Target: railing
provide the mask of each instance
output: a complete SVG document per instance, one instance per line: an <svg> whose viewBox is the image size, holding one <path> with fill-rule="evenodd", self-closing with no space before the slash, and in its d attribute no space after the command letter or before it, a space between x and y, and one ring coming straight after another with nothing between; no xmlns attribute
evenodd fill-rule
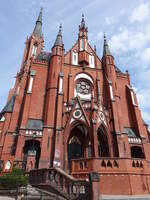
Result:
<svg viewBox="0 0 150 200"><path fill-rule="evenodd" d="M144 159L137 159L119 158L85 158L82 159L78 159L72 160L71 165L71 173L74 177L78 177L83 178L88 177L89 172L94 171L98 172L99 174L114 173L122 174L131 173L142 173L140 172L150 173L150 163Z"/></svg>
<svg viewBox="0 0 150 200"><path fill-rule="evenodd" d="M91 191L91 187L89 182L85 180L77 179L74 178L66 173L62 170L58 168L49 168L51 169L46 169L32 170L29 175L29 181L33 186L41 188L51 192L57 193L62 196L66 199L70 200L74 200L76 199L81 200L79 199L86 200L91 199L91 195L92 195Z"/></svg>

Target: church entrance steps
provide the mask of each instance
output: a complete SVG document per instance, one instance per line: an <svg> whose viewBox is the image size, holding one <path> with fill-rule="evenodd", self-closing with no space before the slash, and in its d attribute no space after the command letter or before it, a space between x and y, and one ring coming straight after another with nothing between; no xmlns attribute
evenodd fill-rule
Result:
<svg viewBox="0 0 150 200"><path fill-rule="evenodd" d="M18 194L18 200L20 199L21 200L42 200L40 199L45 200L53 200L55 199L60 200L64 200L66 199L62 197L57 194L51 193L53 192L48 192L44 190L42 190L38 188L33 187L30 185L26 186L28 187L20 187L18 191L19 191ZM6 191L2 190L4 191L0 191L0 200L15 199L16 195L16 190L8 190L10 191L4 190Z"/></svg>
<svg viewBox="0 0 150 200"><path fill-rule="evenodd" d="M100 195L100 198L98 199L103 200L150 200L150 195Z"/></svg>
<svg viewBox="0 0 150 200"><path fill-rule="evenodd" d="M65 199L70 200L81 200L79 199L86 200L91 200L91 194L92 196L91 190L91 186L89 182L84 179L77 179L69 175L65 172L62 170L58 168L52 168L48 169L42 169L34 170L30 171L29 177L29 181L32 186L43 190L57 195Z"/></svg>

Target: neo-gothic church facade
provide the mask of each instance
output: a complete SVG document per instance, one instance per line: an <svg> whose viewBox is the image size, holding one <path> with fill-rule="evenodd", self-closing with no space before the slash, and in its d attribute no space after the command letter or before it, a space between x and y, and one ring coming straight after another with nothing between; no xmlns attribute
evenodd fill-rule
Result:
<svg viewBox="0 0 150 200"><path fill-rule="evenodd" d="M80 26L77 40L71 49L67 52L65 52L62 36L61 25L50 53L43 50L44 42L42 31L42 10L41 10L32 34L26 39L24 54L20 70L16 76L16 81L14 87L10 90L7 103L0 114L0 167L1 173L10 172L13 166L21 168L27 171L34 169L39 169L53 167L61 168L64 172L69 174L78 179L86 179L89 173L93 171L97 173L100 177L98 186L102 194L137 194L150 193L150 143L147 125L142 119L135 92L131 85L128 70L124 74L115 64L115 60L109 48L106 37L104 39L103 55L101 59L96 52L96 47L92 48L88 41L88 32L83 15Z"/></svg>

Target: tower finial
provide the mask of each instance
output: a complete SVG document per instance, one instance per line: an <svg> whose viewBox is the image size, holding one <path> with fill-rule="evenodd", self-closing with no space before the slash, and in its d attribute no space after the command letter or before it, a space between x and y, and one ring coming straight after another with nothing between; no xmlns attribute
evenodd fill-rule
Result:
<svg viewBox="0 0 150 200"><path fill-rule="evenodd" d="M82 20L84 20L84 14L82 12Z"/></svg>
<svg viewBox="0 0 150 200"><path fill-rule="evenodd" d="M104 45L103 52L103 56L108 56L108 55L112 56L111 52L110 51L109 46L107 42L107 39L104 31Z"/></svg>
<svg viewBox="0 0 150 200"><path fill-rule="evenodd" d="M81 29L87 28L85 26L85 22L84 15L82 12L82 16L81 25L78 27Z"/></svg>
<svg viewBox="0 0 150 200"><path fill-rule="evenodd" d="M106 36L104 31L104 42L106 40Z"/></svg>
<svg viewBox="0 0 150 200"><path fill-rule="evenodd" d="M59 29L59 33L62 34L62 24L60 22Z"/></svg>
<svg viewBox="0 0 150 200"><path fill-rule="evenodd" d="M39 15L37 20L36 23L33 33L33 35L39 38L43 37L42 32L42 14L43 8L41 7Z"/></svg>

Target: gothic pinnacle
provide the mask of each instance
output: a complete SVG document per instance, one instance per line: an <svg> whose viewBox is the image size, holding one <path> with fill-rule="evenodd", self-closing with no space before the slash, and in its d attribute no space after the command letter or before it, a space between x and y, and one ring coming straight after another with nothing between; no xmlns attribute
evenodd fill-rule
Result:
<svg viewBox="0 0 150 200"><path fill-rule="evenodd" d="M41 38L43 36L42 33L42 12L43 8L41 8L38 18L36 22L35 29L34 27L33 35L38 38Z"/></svg>
<svg viewBox="0 0 150 200"><path fill-rule="evenodd" d="M62 33L62 24L60 24L58 33L55 41L54 46L61 46L62 47L63 46Z"/></svg>
<svg viewBox="0 0 150 200"><path fill-rule="evenodd" d="M112 56L111 52L110 51L109 46L107 42L106 35L104 33L104 45L103 52L103 56L108 56L108 55Z"/></svg>

